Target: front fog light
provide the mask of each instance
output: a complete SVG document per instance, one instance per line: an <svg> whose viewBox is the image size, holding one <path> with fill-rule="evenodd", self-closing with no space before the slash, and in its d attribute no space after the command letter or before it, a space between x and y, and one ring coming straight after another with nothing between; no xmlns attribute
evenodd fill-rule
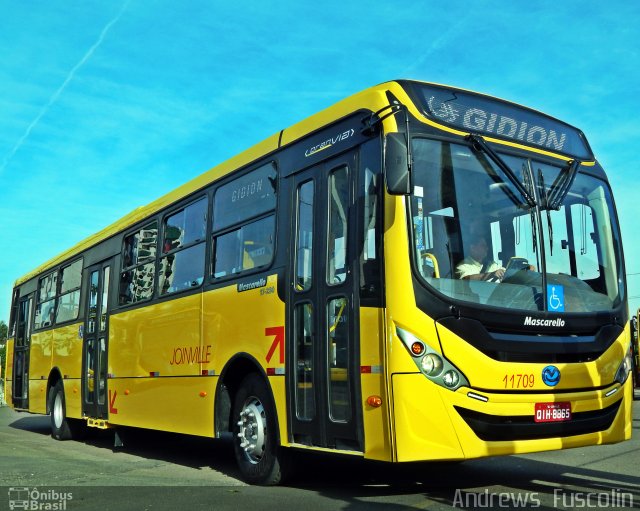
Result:
<svg viewBox="0 0 640 511"><path fill-rule="evenodd" d="M421 365L422 369L427 376L438 376L442 371L443 365L443 361L436 353L430 353L422 358Z"/></svg>
<svg viewBox="0 0 640 511"><path fill-rule="evenodd" d="M444 384L449 388L453 388L457 386L460 380L460 377L458 373L454 370L449 370L444 374L442 379Z"/></svg>

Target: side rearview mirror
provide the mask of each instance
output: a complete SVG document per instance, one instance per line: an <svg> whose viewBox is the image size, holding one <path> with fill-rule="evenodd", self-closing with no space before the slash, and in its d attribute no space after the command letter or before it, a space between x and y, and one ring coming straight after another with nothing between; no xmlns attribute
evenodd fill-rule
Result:
<svg viewBox="0 0 640 511"><path fill-rule="evenodd" d="M384 159L386 184L388 192L393 195L407 195L411 193L411 183L410 154L404 133L390 133L385 136Z"/></svg>

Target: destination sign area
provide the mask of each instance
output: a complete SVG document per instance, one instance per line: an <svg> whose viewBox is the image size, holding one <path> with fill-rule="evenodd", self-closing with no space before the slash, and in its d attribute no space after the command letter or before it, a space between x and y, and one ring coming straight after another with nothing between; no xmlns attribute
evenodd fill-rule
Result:
<svg viewBox="0 0 640 511"><path fill-rule="evenodd" d="M563 122L536 111L508 102L452 88L411 82L407 82L408 88L427 117L439 123L467 132L499 138L575 157L581 160L593 160L593 154L583 134L577 129Z"/></svg>
<svg viewBox="0 0 640 511"><path fill-rule="evenodd" d="M276 192L277 172L273 163L268 163L218 188L214 197L214 207L213 222L214 230L218 230L272 210L276 207Z"/></svg>

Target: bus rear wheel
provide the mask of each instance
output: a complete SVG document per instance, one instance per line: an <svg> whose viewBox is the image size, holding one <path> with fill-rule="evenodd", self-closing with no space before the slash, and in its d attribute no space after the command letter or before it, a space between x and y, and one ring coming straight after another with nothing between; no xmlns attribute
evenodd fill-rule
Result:
<svg viewBox="0 0 640 511"><path fill-rule="evenodd" d="M67 418L66 413L66 405L63 382L60 379L51 389L49 393L51 417L51 436L55 439L60 440L79 439L84 436L85 426L81 420Z"/></svg>
<svg viewBox="0 0 640 511"><path fill-rule="evenodd" d="M265 383L257 374L251 374L243 380L235 396L233 412L233 432L235 456L242 476L245 481L252 484L267 485L275 485L281 483L286 477L290 463L289 458L289 453L278 445L275 410L272 404L272 400Z"/></svg>

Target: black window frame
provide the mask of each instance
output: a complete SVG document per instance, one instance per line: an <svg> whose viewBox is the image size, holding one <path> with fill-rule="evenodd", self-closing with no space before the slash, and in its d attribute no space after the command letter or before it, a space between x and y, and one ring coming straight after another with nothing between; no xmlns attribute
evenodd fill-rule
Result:
<svg viewBox="0 0 640 511"><path fill-rule="evenodd" d="M122 241L120 269L118 275L118 292L117 307L129 307L148 302L154 299L157 291L158 271L158 258L160 234L160 222L157 216L152 216L136 226L136 227L124 234ZM153 265L152 289L149 297L143 299L132 301L122 302L122 290L123 276L125 273L133 271L149 264ZM156 225L155 254L147 260L147 259L140 263L138 254L136 257L136 263L125 266L127 259L127 241L130 237L149 229L154 223Z"/></svg>
<svg viewBox="0 0 640 511"><path fill-rule="evenodd" d="M64 263L52 270L50 270L38 277L38 283L36 289L33 311L33 331L40 331L62 325L71 324L78 321L81 316L82 298L82 277L84 270L84 257L82 256ZM58 309L61 297L69 295L74 292L79 292L79 297L78 311L75 318L67 319L63 321L57 321ZM62 293L62 272L80 261L81 268L80 273L80 285L70 289ZM53 300L53 317L51 322L44 326L36 321L37 313L41 305ZM55 289L52 297L48 296L46 300L41 300L42 283L46 279L54 275L56 276Z"/></svg>
<svg viewBox="0 0 640 511"><path fill-rule="evenodd" d="M155 277L156 283L154 291L154 295L161 299L202 288L207 278L207 246L212 204L209 200L209 193L205 193L195 198L190 198L189 201L169 211L163 215L161 219L158 240L156 263L156 273ZM204 245L204 250L202 270L202 281L197 286L187 287L175 291L163 293L161 287L161 273L162 261L168 257L197 246ZM172 248L164 253L164 245L167 228L167 220L178 213L183 212L200 201L204 201L205 205L205 217L203 234L202 238L197 239L187 244Z"/></svg>
<svg viewBox="0 0 640 511"><path fill-rule="evenodd" d="M244 276L265 271L272 267L276 259L277 246L279 195L281 185L277 162L273 159L252 166L241 173L234 173L222 182L217 184L212 190L212 198L210 206L210 230L208 236L210 243L210 251L207 264L209 281L216 284L220 282L231 281ZM215 209L216 203L216 195L220 189L267 166L271 166L274 172L276 185L274 195L275 200L272 208L236 221L230 224L225 222L221 228L215 229L216 219ZM217 244L216 240L220 237L239 230L252 224L273 216L273 241L270 261L268 263L239 271L215 277L215 261Z"/></svg>
<svg viewBox="0 0 640 511"><path fill-rule="evenodd" d="M59 272L58 277L55 310L55 319L54 324L59 325L73 322L78 320L80 316L80 312L82 301L82 279L84 268L83 256L64 265L61 265L58 271ZM75 317L62 321L58 321L58 313L60 305L60 299L63 297L71 294L75 292L79 292L79 296L77 306L77 312ZM78 286L69 289L62 293L62 278L64 270L70 267L79 262L80 262L80 277Z"/></svg>
<svg viewBox="0 0 640 511"><path fill-rule="evenodd" d="M20 298L20 289L17 287L13 289L9 323L7 333L7 339L15 337L16 331L16 326L18 313L18 309Z"/></svg>
<svg viewBox="0 0 640 511"><path fill-rule="evenodd" d="M33 325L33 331L55 327L55 313L57 302L55 289L51 299L48 295L46 300L41 300L41 294L43 281L57 274L58 270L49 271L49 272L38 278L37 290L35 296L34 318ZM41 304L53 301L53 306L49 310L49 314L53 309L53 315L51 320L47 325L38 320ZM57 288L57 281L56 286Z"/></svg>

